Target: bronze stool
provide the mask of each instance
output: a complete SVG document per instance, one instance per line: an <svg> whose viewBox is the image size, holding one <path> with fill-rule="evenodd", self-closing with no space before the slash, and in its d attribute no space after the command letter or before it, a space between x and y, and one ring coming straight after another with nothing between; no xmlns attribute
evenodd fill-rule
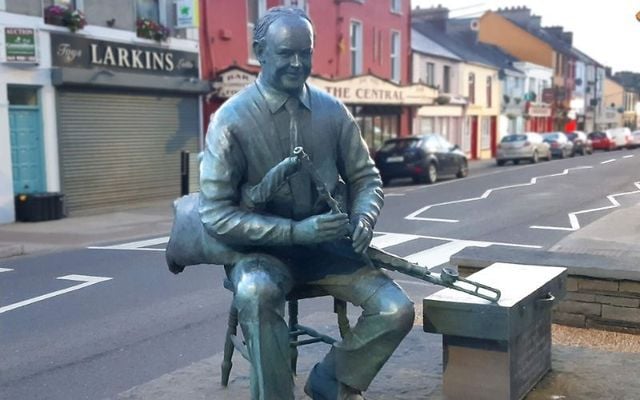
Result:
<svg viewBox="0 0 640 400"><path fill-rule="evenodd" d="M294 288L286 297L288 308L288 322L291 351L291 371L296 374L298 354L297 347L320 342L332 344L337 340L298 323L298 300L324 296L329 295L322 290L302 285ZM251 361L244 341L237 336L238 311L231 302L228 320L228 327L225 340L224 353L221 369L221 385L227 387L231 370L233 353L236 348L246 360ZM347 306L345 301L334 298L334 311L337 315L340 336L344 337L350 329L346 312ZM233 284L229 279L225 279L224 287L234 293ZM310 337L299 341L299 337L305 335Z"/></svg>

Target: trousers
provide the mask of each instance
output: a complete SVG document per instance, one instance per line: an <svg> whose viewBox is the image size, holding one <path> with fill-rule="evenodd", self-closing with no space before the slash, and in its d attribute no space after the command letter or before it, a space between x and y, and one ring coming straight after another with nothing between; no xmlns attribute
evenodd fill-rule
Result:
<svg viewBox="0 0 640 400"><path fill-rule="evenodd" d="M328 252L321 246L307 246L296 248L285 248L274 251L247 254L226 271L235 288L234 305L237 309L239 321L251 360L251 400L293 400L293 374L290 368L290 350L287 324L284 318L285 299L288 292L297 284L316 285L334 297L351 303L362 308L362 314L347 336L334 344L322 362L326 370L332 371L338 381L358 390L365 391L378 372L413 326L414 314L413 304L401 287L380 270L365 264L357 257L346 257Z"/></svg>

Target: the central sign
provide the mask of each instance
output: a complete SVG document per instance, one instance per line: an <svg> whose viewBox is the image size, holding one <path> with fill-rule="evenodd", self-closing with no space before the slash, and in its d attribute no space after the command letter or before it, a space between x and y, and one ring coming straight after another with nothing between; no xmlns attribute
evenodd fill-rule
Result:
<svg viewBox="0 0 640 400"><path fill-rule="evenodd" d="M90 39L69 35L51 33L51 40L52 62L54 66L63 67L88 68L103 68L129 72L171 76L180 76L198 78L198 54L150 46L139 46L122 43Z"/></svg>

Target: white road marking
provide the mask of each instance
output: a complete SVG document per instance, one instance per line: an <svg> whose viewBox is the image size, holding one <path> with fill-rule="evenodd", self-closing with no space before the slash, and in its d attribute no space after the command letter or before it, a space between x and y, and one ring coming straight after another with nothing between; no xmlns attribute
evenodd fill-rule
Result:
<svg viewBox="0 0 640 400"><path fill-rule="evenodd" d="M376 247L381 248L389 247L416 239L420 238L420 236L409 234L386 233L379 236L375 236L372 240L370 244Z"/></svg>
<svg viewBox="0 0 640 400"><path fill-rule="evenodd" d="M460 239L451 238L425 235L413 234L405 234L388 232L376 231L377 234L388 235L399 235L409 237L411 237L410 241L411 240L418 238L437 240L454 242L455 241L463 241L477 243L488 243L488 245L497 245L510 247L527 248L537 249L542 248L542 246L534 245L518 244L502 242L495 242L473 241L468 241ZM395 244L401 244L404 241L401 241ZM390 247L389 245L386 247Z"/></svg>
<svg viewBox="0 0 640 400"><path fill-rule="evenodd" d="M13 269L5 268L0 268L0 273L4 272L8 272L13 271Z"/></svg>
<svg viewBox="0 0 640 400"><path fill-rule="evenodd" d="M92 246L87 248L90 249L118 250L131 250L154 251L164 251L164 249L150 248L145 247L168 243L169 239L169 236L158 238L140 241L126 243L117 245L107 246Z"/></svg>
<svg viewBox="0 0 640 400"><path fill-rule="evenodd" d="M626 155L622 157L625 159L632 158L635 156L633 155Z"/></svg>
<svg viewBox="0 0 640 400"><path fill-rule="evenodd" d="M410 220L441 222L460 222L457 220L435 219L436 218L417 217L421 214L434 207L463 203L481 200L488 198L492 193L496 191L520 187L535 185L539 179L558 176L568 175L569 171L573 170L588 169L594 168L591 166L582 166L565 169L562 173L541 176L532 178L528 183L517 184L488 189L479 197L468 198L457 200L432 204L419 209L405 217L405 219Z"/></svg>
<svg viewBox="0 0 640 400"><path fill-rule="evenodd" d="M600 164L605 164L609 163L614 162L617 160L615 159L611 159L604 161L600 162Z"/></svg>
<svg viewBox="0 0 640 400"><path fill-rule="evenodd" d="M48 293L43 295L5 306L0 307L0 314L41 301L57 296L81 289L95 284L113 279L109 277L103 277L80 275L68 275L56 278L59 279L82 282L84 283L64 289Z"/></svg>
<svg viewBox="0 0 640 400"><path fill-rule="evenodd" d="M534 225L529 228L536 229L556 230L565 231L575 231L580 229L580 224L577 217L578 214L584 214L592 212L615 208L620 207L620 203L616 199L616 197L624 196L629 195L636 194L640 193L640 190L635 191L615 194L607 196L607 198L612 204L612 205L591 209L586 210L582 210L574 212L568 214L569 220L571 227L545 226L540 226ZM633 184L639 189L640 189L640 181Z"/></svg>
<svg viewBox="0 0 640 400"><path fill-rule="evenodd" d="M457 240L429 249L413 254L404 258L408 261L421 265L430 269L449 261L450 257L460 251L467 247L473 246L480 247L487 247L493 243L487 242L481 242L461 240Z"/></svg>
<svg viewBox="0 0 640 400"><path fill-rule="evenodd" d="M406 193L385 193L384 196L387 197L400 197L405 196Z"/></svg>

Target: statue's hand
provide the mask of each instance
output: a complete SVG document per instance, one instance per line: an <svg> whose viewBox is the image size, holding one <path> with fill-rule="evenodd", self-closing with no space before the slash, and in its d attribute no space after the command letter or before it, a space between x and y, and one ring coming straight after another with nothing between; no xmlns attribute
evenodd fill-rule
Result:
<svg viewBox="0 0 640 400"><path fill-rule="evenodd" d="M373 237L373 229L370 223L367 219L363 218L358 218L354 224L354 228L352 234L352 239L353 247L355 252L361 254L365 252L369 245Z"/></svg>
<svg viewBox="0 0 640 400"><path fill-rule="evenodd" d="M349 234L350 227L348 215L343 213L328 213L310 217L301 221L294 222L292 233L292 240L294 244L311 244L318 243L340 239Z"/></svg>

